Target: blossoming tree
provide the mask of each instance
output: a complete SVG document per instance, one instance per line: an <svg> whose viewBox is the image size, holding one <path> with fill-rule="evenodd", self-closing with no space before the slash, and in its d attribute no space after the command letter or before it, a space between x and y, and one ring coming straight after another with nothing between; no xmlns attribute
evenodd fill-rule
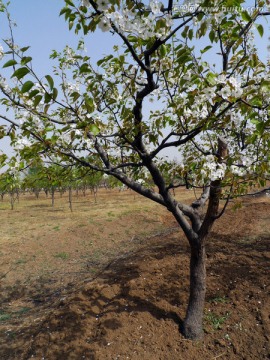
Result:
<svg viewBox="0 0 270 360"><path fill-rule="evenodd" d="M205 249L207 236L213 224L222 215L230 197L245 193L252 184L263 185L269 172L269 103L270 81L269 63L260 56L253 39L264 35L263 20L269 13L266 8L267 0L257 1L253 8L245 8L244 0L200 1L191 4L173 0L164 1L152 0L148 2L141 0L66 0L61 12L71 29L91 40L91 32L106 31L119 39L112 52L93 64L90 57L84 53L82 39L78 43L78 49L65 48L62 53L54 51L51 56L58 64L53 74L38 78L32 66L27 47L19 48L12 39L6 40L0 50L5 74L10 70L11 81L0 77L1 104L13 110L11 114L2 112L1 117L6 124L1 127L2 136L8 133L21 161L10 160L11 166L19 168L36 156L43 158L61 157L63 163L88 168L114 177L136 192L165 207L172 213L190 244L190 294L183 331L186 338L197 339L202 336L202 321L206 288ZM191 204L185 204L176 200L171 190L183 184L201 189L201 196ZM167 149L175 149L179 160L173 167L164 155ZM143 179L151 179L156 187L149 189Z"/></svg>

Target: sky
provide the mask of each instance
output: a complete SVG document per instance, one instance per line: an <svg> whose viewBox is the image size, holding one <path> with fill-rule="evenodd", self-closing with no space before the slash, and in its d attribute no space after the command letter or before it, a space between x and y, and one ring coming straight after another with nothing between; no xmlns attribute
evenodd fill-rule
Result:
<svg viewBox="0 0 270 360"><path fill-rule="evenodd" d="M62 50L67 45L75 47L80 36L75 35L73 30L68 31L68 25L65 21L63 16L59 16L60 11L65 5L64 0L11 0L9 8L11 18L15 21L17 25L14 29L15 42L22 46L31 46L29 53L33 58L33 65L38 68L41 73L49 72L51 62L49 56L52 50ZM111 35L104 33L98 32L88 36L87 48L89 54L95 58L104 54L112 47ZM0 39L9 37L8 25L4 18L0 23Z"/></svg>
<svg viewBox="0 0 270 360"><path fill-rule="evenodd" d="M65 21L63 16L59 17L60 10L65 5L64 0L11 0L9 8L11 18L15 21L17 25L14 29L14 34L15 42L21 46L31 46L27 54L33 57L33 66L38 75L42 77L47 74L52 74L52 67L53 63L49 56L53 50L61 51L67 44L75 48L79 37L72 31L68 31L68 25ZM86 41L87 55L91 56L93 60L98 60L101 56L110 52L117 38L109 33L103 33L99 31L93 34L89 34ZM267 54L265 51L266 43L270 34L269 27L265 22L265 35L263 39L257 35L256 40L260 53L266 58ZM0 45L3 39L10 37L8 29L8 24L4 16L0 14ZM0 149L6 150L9 146L8 139L0 140ZM255 0L246 0L246 6L252 6ZM200 45L203 49L204 45L203 40L200 40ZM209 61L216 61L212 59Z"/></svg>

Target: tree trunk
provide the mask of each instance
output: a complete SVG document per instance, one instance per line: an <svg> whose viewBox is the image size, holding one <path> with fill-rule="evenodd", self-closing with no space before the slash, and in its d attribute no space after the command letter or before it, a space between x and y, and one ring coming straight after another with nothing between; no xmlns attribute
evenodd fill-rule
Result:
<svg viewBox="0 0 270 360"><path fill-rule="evenodd" d="M94 196L95 204L97 204L97 188L95 185L93 188L93 192Z"/></svg>
<svg viewBox="0 0 270 360"><path fill-rule="evenodd" d="M190 269L190 291L189 302L186 315L184 322L184 327L183 331L186 338L196 340L203 337L203 317L206 288L206 265L205 240L214 222L217 218L221 193L221 179L211 181L210 186L209 199L207 211L202 224L198 232L198 239L195 241L190 241L191 250ZM218 150L217 154L219 163L223 163L228 155L228 150L226 142L222 138L218 138Z"/></svg>
<svg viewBox="0 0 270 360"><path fill-rule="evenodd" d="M53 186L51 189L51 206L54 207L55 197L55 190Z"/></svg>
<svg viewBox="0 0 270 360"><path fill-rule="evenodd" d="M204 245L199 245L197 246L191 246L190 271L190 293L188 306L184 323L184 327L183 331L185 337L189 339L196 340L203 338L203 321L204 305L206 289L206 256L205 249Z"/></svg>
<svg viewBox="0 0 270 360"><path fill-rule="evenodd" d="M14 205L15 199L14 198L14 194L12 191L10 194L10 200L11 210L14 210Z"/></svg>
<svg viewBox="0 0 270 360"><path fill-rule="evenodd" d="M69 190L69 206L71 213L73 211L72 204L72 188L70 185Z"/></svg>

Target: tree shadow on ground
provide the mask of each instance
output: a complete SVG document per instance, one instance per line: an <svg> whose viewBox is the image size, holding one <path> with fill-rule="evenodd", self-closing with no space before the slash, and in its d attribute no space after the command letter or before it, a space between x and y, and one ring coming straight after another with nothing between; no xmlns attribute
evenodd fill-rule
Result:
<svg viewBox="0 0 270 360"><path fill-rule="evenodd" d="M56 291L49 296L41 292L44 301L37 302L25 321L20 324L19 319L9 324L10 332L2 331L1 335L4 340L1 345L0 355L1 359L8 360L20 359L25 360L30 358L39 359L43 358L59 360L66 359L100 359L96 354L99 348L106 347L113 333L121 329L126 332L126 323L131 322L139 314L143 314L153 320L161 320L170 321L180 329L182 325L181 315L186 306L188 295L188 273L189 255L188 246L181 236L172 234L159 238L153 238L149 240L137 251L125 254L107 264L93 279L81 278L76 280L76 285L62 291ZM211 276L212 288L208 294L208 300L216 295L215 290L218 286L227 297L235 285L228 285L233 280L250 282L259 281L256 266L261 268L262 274L266 273L267 263L265 254L268 238L260 238L257 244L241 244L241 238L236 239L214 233L209 240L208 251L208 272ZM26 294L30 299L36 297L37 292L33 289ZM166 266L163 265L166 259Z"/></svg>
<svg viewBox="0 0 270 360"><path fill-rule="evenodd" d="M28 320L20 326L20 331L16 331L19 321L13 321L13 336L9 336L7 342L1 345L2 359L28 359L32 356L57 359L63 359L63 353L72 355L71 359L85 358L89 359L96 358L91 348L94 342L102 346L107 342L106 335L107 331L114 331L122 326L120 318L122 313L130 314L146 313L158 320L163 319L173 321L180 328L182 324L182 320L176 311L168 310L165 306L159 305L156 299L164 296L164 289L162 283L154 282L146 289L142 290L142 274L145 270L140 267L153 260L160 264L165 257L178 255L185 252L182 246L173 239L164 239L164 244L155 241L136 252L129 254L125 254L112 261L100 272L96 275L96 279L81 279L81 283L76 285L76 290L71 288L66 293L62 291L56 291L52 294L46 294L40 290L40 295L33 289L26 294L25 289L20 294L33 300L34 306L28 316ZM166 276L166 297L169 302L175 302L175 293L179 291L179 284L176 284L176 278L180 279L172 269ZM33 317L40 317L40 321L33 321ZM139 291L135 292L139 280ZM81 346L74 345L81 341ZM155 272L148 275L154 277Z"/></svg>

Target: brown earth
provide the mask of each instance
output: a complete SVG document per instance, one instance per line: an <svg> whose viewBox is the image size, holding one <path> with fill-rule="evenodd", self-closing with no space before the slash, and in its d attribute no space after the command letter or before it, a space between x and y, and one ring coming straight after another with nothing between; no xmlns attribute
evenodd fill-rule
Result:
<svg viewBox="0 0 270 360"><path fill-rule="evenodd" d="M95 206L92 197L74 199L74 213L69 212L66 198L57 199L54 210L50 208L49 200L44 197L38 200L25 196L12 212L5 201L0 206L2 236L0 258L1 299L0 318L0 360L31 359L47 360L86 359L179 360L238 359L255 360L270 359L270 328L269 279L270 199L266 197L245 199L242 207L236 210L230 208L214 227L208 242L208 274L204 324L205 334L203 341L194 342L184 339L180 332L188 297L188 245L175 223L165 210L130 192L120 193L102 191ZM177 197L191 197L190 193L178 192Z"/></svg>

